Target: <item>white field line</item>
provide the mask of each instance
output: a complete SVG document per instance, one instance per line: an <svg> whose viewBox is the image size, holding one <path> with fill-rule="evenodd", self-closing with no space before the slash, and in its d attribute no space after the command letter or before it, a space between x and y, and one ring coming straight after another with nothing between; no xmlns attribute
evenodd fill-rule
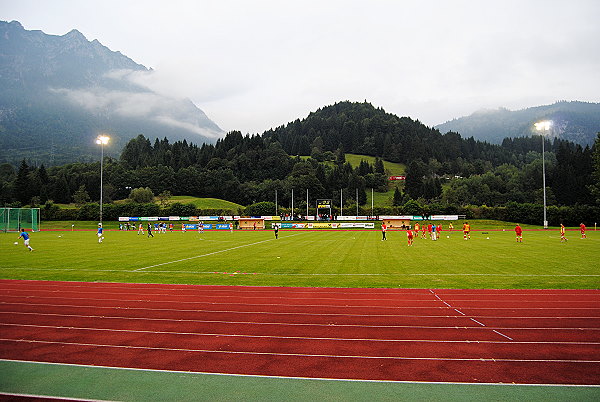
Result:
<svg viewBox="0 0 600 402"><path fill-rule="evenodd" d="M600 360L557 359L519 359L497 358L456 358L440 357L436 358L428 357L383 356L345 355L321 354L288 353L266 352L257 352L225 350L194 349L182 348L153 347L143 346L117 345L88 343L70 342L12 339L0 338L0 342L29 343L49 344L90 347L158 351L188 352L218 354L244 355L267 356L303 357L312 358L358 359L379 360L407 360L430 361L466 361L489 362L506 362L557 363L584 363L599 364Z"/></svg>
<svg viewBox="0 0 600 402"><path fill-rule="evenodd" d="M251 246L276 240L272 238L248 244L245 244L229 248L191 257L166 262L136 269L129 271L122 271L125 272L137 272L151 268L172 264L213 255L226 252L237 249ZM295 233L285 237L290 237L299 235L302 233Z"/></svg>
<svg viewBox="0 0 600 402"><path fill-rule="evenodd" d="M271 339L312 340L335 341L364 342L389 342L408 343L412 342L429 343L448 343L471 344L543 344L566 345L600 345L600 342L570 341L518 341L514 342L487 340L452 340L420 339L390 339L322 337L294 336L266 335L232 334L226 333L208 333L186 332L164 331L137 330L127 329L98 328L66 326L45 325L23 324L0 324L2 326L60 329L88 331L98 331L151 334L208 337L218 337Z"/></svg>
<svg viewBox="0 0 600 402"><path fill-rule="evenodd" d="M312 323L297 323L257 321L208 320L198 319L151 318L147 317L135 317L96 315L87 315L48 313L20 312L0 312L0 314L19 315L31 315L38 316L78 318L88 319L91 318L96 319L144 321L152 321L182 323L199 323L245 325L286 326L344 327L363 328L418 328L437 329L478 330L486 328L476 326L456 326L458 325L444 326L408 325L383 325L361 324ZM600 331L600 328L585 328L578 326L574 327L486 327L487 329L520 330L576 330L577 332L590 331ZM402 317L421 318L457 318L454 316L404 316ZM310 314L319 316L321 314ZM489 318L499 318L497 317L486 317ZM531 317L523 317L528 319Z"/></svg>
<svg viewBox="0 0 600 402"><path fill-rule="evenodd" d="M162 300L134 299L134 300L115 299L103 298L105 299L79 297L81 298L53 296L1 296L5 298L30 299L38 298L43 299L54 299L72 301L86 300L87 301L103 301L127 303L157 303L161 304L165 303L174 304L199 304L235 306L243 306L296 307L343 308L370 308L393 309L453 309L461 314L466 315L453 307L415 306L397 306L375 305L338 305L308 304L267 303L243 303L196 301ZM465 310L564 310L568 311L575 310L596 310L600 311L600 305L597 307L459 307ZM26 303L20 302L0 301L0 304L39 305L51 305L44 303ZM191 310L194 311L205 311L203 310Z"/></svg>
<svg viewBox="0 0 600 402"><path fill-rule="evenodd" d="M257 275L266 276L337 276L341 277L349 276L483 276L506 277L600 277L600 274L500 274L488 273L481 274L467 273L412 273L400 272L378 273L289 273L257 272ZM72 271L87 272L126 272L130 273L143 272L179 274L215 274L215 271L173 270L146 270L150 268L203 257L232 250L236 248L245 247L260 243L258 242L202 255L190 257L185 259L177 260L154 265L133 270L68 268L47 268L25 267L0 267L0 270L7 270L9 271L17 269L29 271L55 271L68 272ZM275 239L269 239L261 242L271 241Z"/></svg>
<svg viewBox="0 0 600 402"><path fill-rule="evenodd" d="M598 388L600 385L592 384L541 384L519 383L481 383L453 382L411 381L383 380L326 378L314 377L284 376L275 376L251 374L239 374L212 372L168 370L126 367L120 367L97 365L92 365L36 361L26 360L4 359L0 359L0 362L10 362L41 365L54 366L82 367L93 369L107 369L112 370L135 371L171 373L190 375L207 375L256 378L290 379L307 380L345 382L362 382L385 383L418 384L437 384L460 385L485 386L512 387L585 387Z"/></svg>

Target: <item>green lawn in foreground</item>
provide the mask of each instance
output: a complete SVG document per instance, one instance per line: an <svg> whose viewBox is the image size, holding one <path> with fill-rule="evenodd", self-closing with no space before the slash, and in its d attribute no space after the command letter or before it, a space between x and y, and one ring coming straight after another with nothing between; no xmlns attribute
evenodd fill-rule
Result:
<svg viewBox="0 0 600 402"><path fill-rule="evenodd" d="M407 247L405 232L388 232L388 241L381 241L380 231L326 231L281 231L279 240L275 240L272 231L206 231L202 236L194 231L157 234L152 239L132 232L107 231L104 243L98 244L94 231L45 231L33 233L31 243L36 252L27 252L20 242L16 247L17 233L0 234L1 278L89 281L173 283L276 286L368 287L437 288L600 288L600 274L597 268L597 257L600 252L600 233L589 230L587 240L580 240L578 231L569 232L570 242L561 245L557 230L539 231L526 231L524 243L516 245L511 225L505 223L506 231L490 222L473 222L474 231L471 240L463 241L461 232L443 233L443 238L437 242L417 239L413 247ZM117 223L105 223L105 227L117 227ZM93 227L93 223L79 223L80 226Z"/></svg>

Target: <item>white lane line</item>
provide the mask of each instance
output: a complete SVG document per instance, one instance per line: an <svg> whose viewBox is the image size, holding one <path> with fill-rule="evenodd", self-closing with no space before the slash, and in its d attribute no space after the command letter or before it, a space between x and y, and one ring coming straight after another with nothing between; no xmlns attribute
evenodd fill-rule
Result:
<svg viewBox="0 0 600 402"><path fill-rule="evenodd" d="M565 345L600 345L600 342L555 341L522 341L514 342L487 340L448 340L426 339L388 339L366 338L347 338L325 337L292 336L270 335L233 334L225 333L209 333L187 332L163 331L138 330L128 329L96 328L65 326L22 324L0 324L6 326L33 328L43 328L88 331L98 331L153 334L210 337L252 338L267 339L319 340L330 341L370 342L425 343L455 343L478 344L542 344Z"/></svg>
<svg viewBox="0 0 600 402"><path fill-rule="evenodd" d="M378 325L356 324L318 323L297 323L275 322L240 321L220 320L183 319L163 318L134 317L116 316L80 315L69 314L47 313L15 312L6 312L7 314L16 315L29 315L74 318L82 318L86 319L91 318L95 319L122 320L145 321L171 322L178 323L199 323L243 325L287 326L326 327L378 328L396 328L437 329L476 330L483 329L482 327L468 326L436 326L414 325ZM488 329L517 330L549 330L553 331L562 330L573 330L578 332L587 331L600 331L600 328L564 327L485 327ZM455 317L441 316L438 318L453 318ZM424 318L420 316L417 318Z"/></svg>
<svg viewBox="0 0 600 402"><path fill-rule="evenodd" d="M360 308L403 309L441 309L445 307L423 306L400 306L378 305L350 305L346 304L342 305L331 304L329 305L321 304L257 303L214 302L204 301L157 300L141 299L105 298L77 297L51 296L19 296L3 295L2 297L6 299L11 298L32 300L33 299L54 299L72 301L86 300L87 301L104 301L126 303L156 303L161 304L165 303L174 304L197 304L249 306L272 306L295 307L318 307L341 308ZM470 310L569 310L596 310L600 311L600 305L597 307L460 307L461 309ZM24 303L5 301L0 301L0 304L29 304L33 305L36 303ZM454 306L445 303L451 308Z"/></svg>
<svg viewBox="0 0 600 402"><path fill-rule="evenodd" d="M472 318L469 319L471 320L484 327L485 327L485 324L482 323Z"/></svg>
<svg viewBox="0 0 600 402"><path fill-rule="evenodd" d="M387 317L410 318L450 318L454 319L462 317L457 316L447 315L387 314L389 315L357 314L327 313L282 312L248 311L224 310L215 310L195 309L191 310L173 309L139 308L116 306L109 307L105 306L86 306L64 305L32 304L37 306L58 307L68 307L86 309L101 309L137 311L155 311L166 312L189 313L247 314L276 315L307 316L357 317ZM553 319L557 320L574 319L595 320L600 319L600 317L579 317L565 316L545 317L533 316L535 317L520 316L514 317L510 316L506 317L502 316L473 316L486 319L540 319L544 320ZM14 311L0 311L0 314L21 314L54 315L64 315L62 314ZM158 318L146 317L141 319L160 319ZM600 329L596 327L587 328L583 327L585 329ZM582 329L579 325L573 329ZM88 316L91 317L105 317L103 316ZM459 311L464 317L466 315ZM124 319L129 317L120 317Z"/></svg>
<svg viewBox="0 0 600 402"><path fill-rule="evenodd" d="M514 339L496 330L494 330L492 331L512 341Z"/></svg>
<svg viewBox="0 0 600 402"><path fill-rule="evenodd" d="M345 355L321 354L287 353L247 351L221 350L199 349L177 348L158 347L102 344L70 342L49 341L13 339L0 338L0 342L19 343L48 344L78 346L104 348L127 349L158 351L192 352L199 353L246 355L279 356L297 357L320 358L362 359L377 360L381 359L390 360L408 360L431 361L466 361L489 362L531 362L562 363L586 363L599 364L600 360L557 359L519 359L497 358L456 358L440 357L436 358L428 357L383 356Z"/></svg>
<svg viewBox="0 0 600 402"><path fill-rule="evenodd" d="M259 293L254 291L239 292L236 290L218 290L224 292L235 292L235 294L222 295L182 293L180 289L171 289L171 292L163 293L118 292L112 292L108 289L101 291L76 291L68 289L46 290L39 291L52 294L38 294L28 289L0 289L0 294L4 297L16 298L23 297L30 298L34 297L45 298L56 298L55 294L82 294L88 296L92 294L117 296L130 295L151 297L164 296L187 298L209 298L213 299L217 298L228 299L265 299L304 300L329 300L352 301L384 301L407 302L432 302L428 299L418 298L404 299L398 296L408 295L401 293L386 293L383 295L391 295L396 297L362 298L342 297L323 297L318 294L327 294L324 292L299 292L294 289L290 291L290 295L280 296L282 290L276 291L265 291L261 293L271 293L276 292L278 296L267 295L249 296L244 295L244 293ZM538 303L542 304L549 303L583 303L598 304L598 307L587 307L590 308L600 308L600 300L558 300L554 298L551 300L516 300L520 303ZM470 303L514 303L514 300L488 299L456 299L451 302ZM299 297L291 296L295 293L306 293L311 295L308 297ZM373 296L373 293L348 293L349 296L364 294ZM70 297L64 296L60 298L71 299L91 299L88 297L84 298ZM450 304L435 294L436 298L448 306ZM121 299L93 299L96 300L123 300ZM329 292L338 295L343 292ZM409 293L412 295L421 295L421 293ZM4 292L13 292L13 294L3 293ZM176 292L179 294L172 294Z"/></svg>
<svg viewBox="0 0 600 402"><path fill-rule="evenodd" d="M195 256L181 259L162 263L140 268L129 271L123 271L126 272L137 272L151 268L172 264L208 256L226 252L259 244L266 242L274 241L275 239L270 238L265 240L260 241L248 244L241 245L226 249ZM299 235L302 233L296 233L285 237L290 237Z"/></svg>
<svg viewBox="0 0 600 402"><path fill-rule="evenodd" d="M457 309L453 309L456 311L462 315L465 316L467 315L465 314L459 310Z"/></svg>

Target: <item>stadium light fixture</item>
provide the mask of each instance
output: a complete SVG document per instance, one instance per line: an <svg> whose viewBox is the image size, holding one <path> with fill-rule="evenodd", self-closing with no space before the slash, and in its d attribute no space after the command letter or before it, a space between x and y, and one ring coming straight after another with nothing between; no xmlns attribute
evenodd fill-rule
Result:
<svg viewBox="0 0 600 402"><path fill-rule="evenodd" d="M103 211L103 159L104 159L103 155L104 145L108 144L110 137L103 135L99 135L96 140L96 144L101 145L101 154L100 177L100 222L102 225Z"/></svg>
<svg viewBox="0 0 600 402"><path fill-rule="evenodd" d="M550 130L552 126L552 121L542 121L534 124L537 131L541 133L542 141L542 154L543 176L543 221L544 229L548 228L547 214L546 193L546 187L545 164L545 148L544 150L545 144L545 138L544 134Z"/></svg>

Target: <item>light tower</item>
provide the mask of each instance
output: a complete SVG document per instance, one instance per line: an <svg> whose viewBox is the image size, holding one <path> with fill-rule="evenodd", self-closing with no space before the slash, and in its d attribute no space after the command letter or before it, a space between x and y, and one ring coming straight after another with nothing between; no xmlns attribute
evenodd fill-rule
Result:
<svg viewBox="0 0 600 402"><path fill-rule="evenodd" d="M545 144L545 133L549 131L552 125L552 121L542 121L535 124L536 130L541 133L542 141L542 154L543 176L543 223L544 229L548 228L547 214L546 193L546 187L545 164L545 148L544 150Z"/></svg>
<svg viewBox="0 0 600 402"><path fill-rule="evenodd" d="M105 145L109 143L110 137L109 137L105 135L99 135L96 140L96 144L100 145L101 147L101 153L100 176L100 222L102 225L103 198L103 150Z"/></svg>

